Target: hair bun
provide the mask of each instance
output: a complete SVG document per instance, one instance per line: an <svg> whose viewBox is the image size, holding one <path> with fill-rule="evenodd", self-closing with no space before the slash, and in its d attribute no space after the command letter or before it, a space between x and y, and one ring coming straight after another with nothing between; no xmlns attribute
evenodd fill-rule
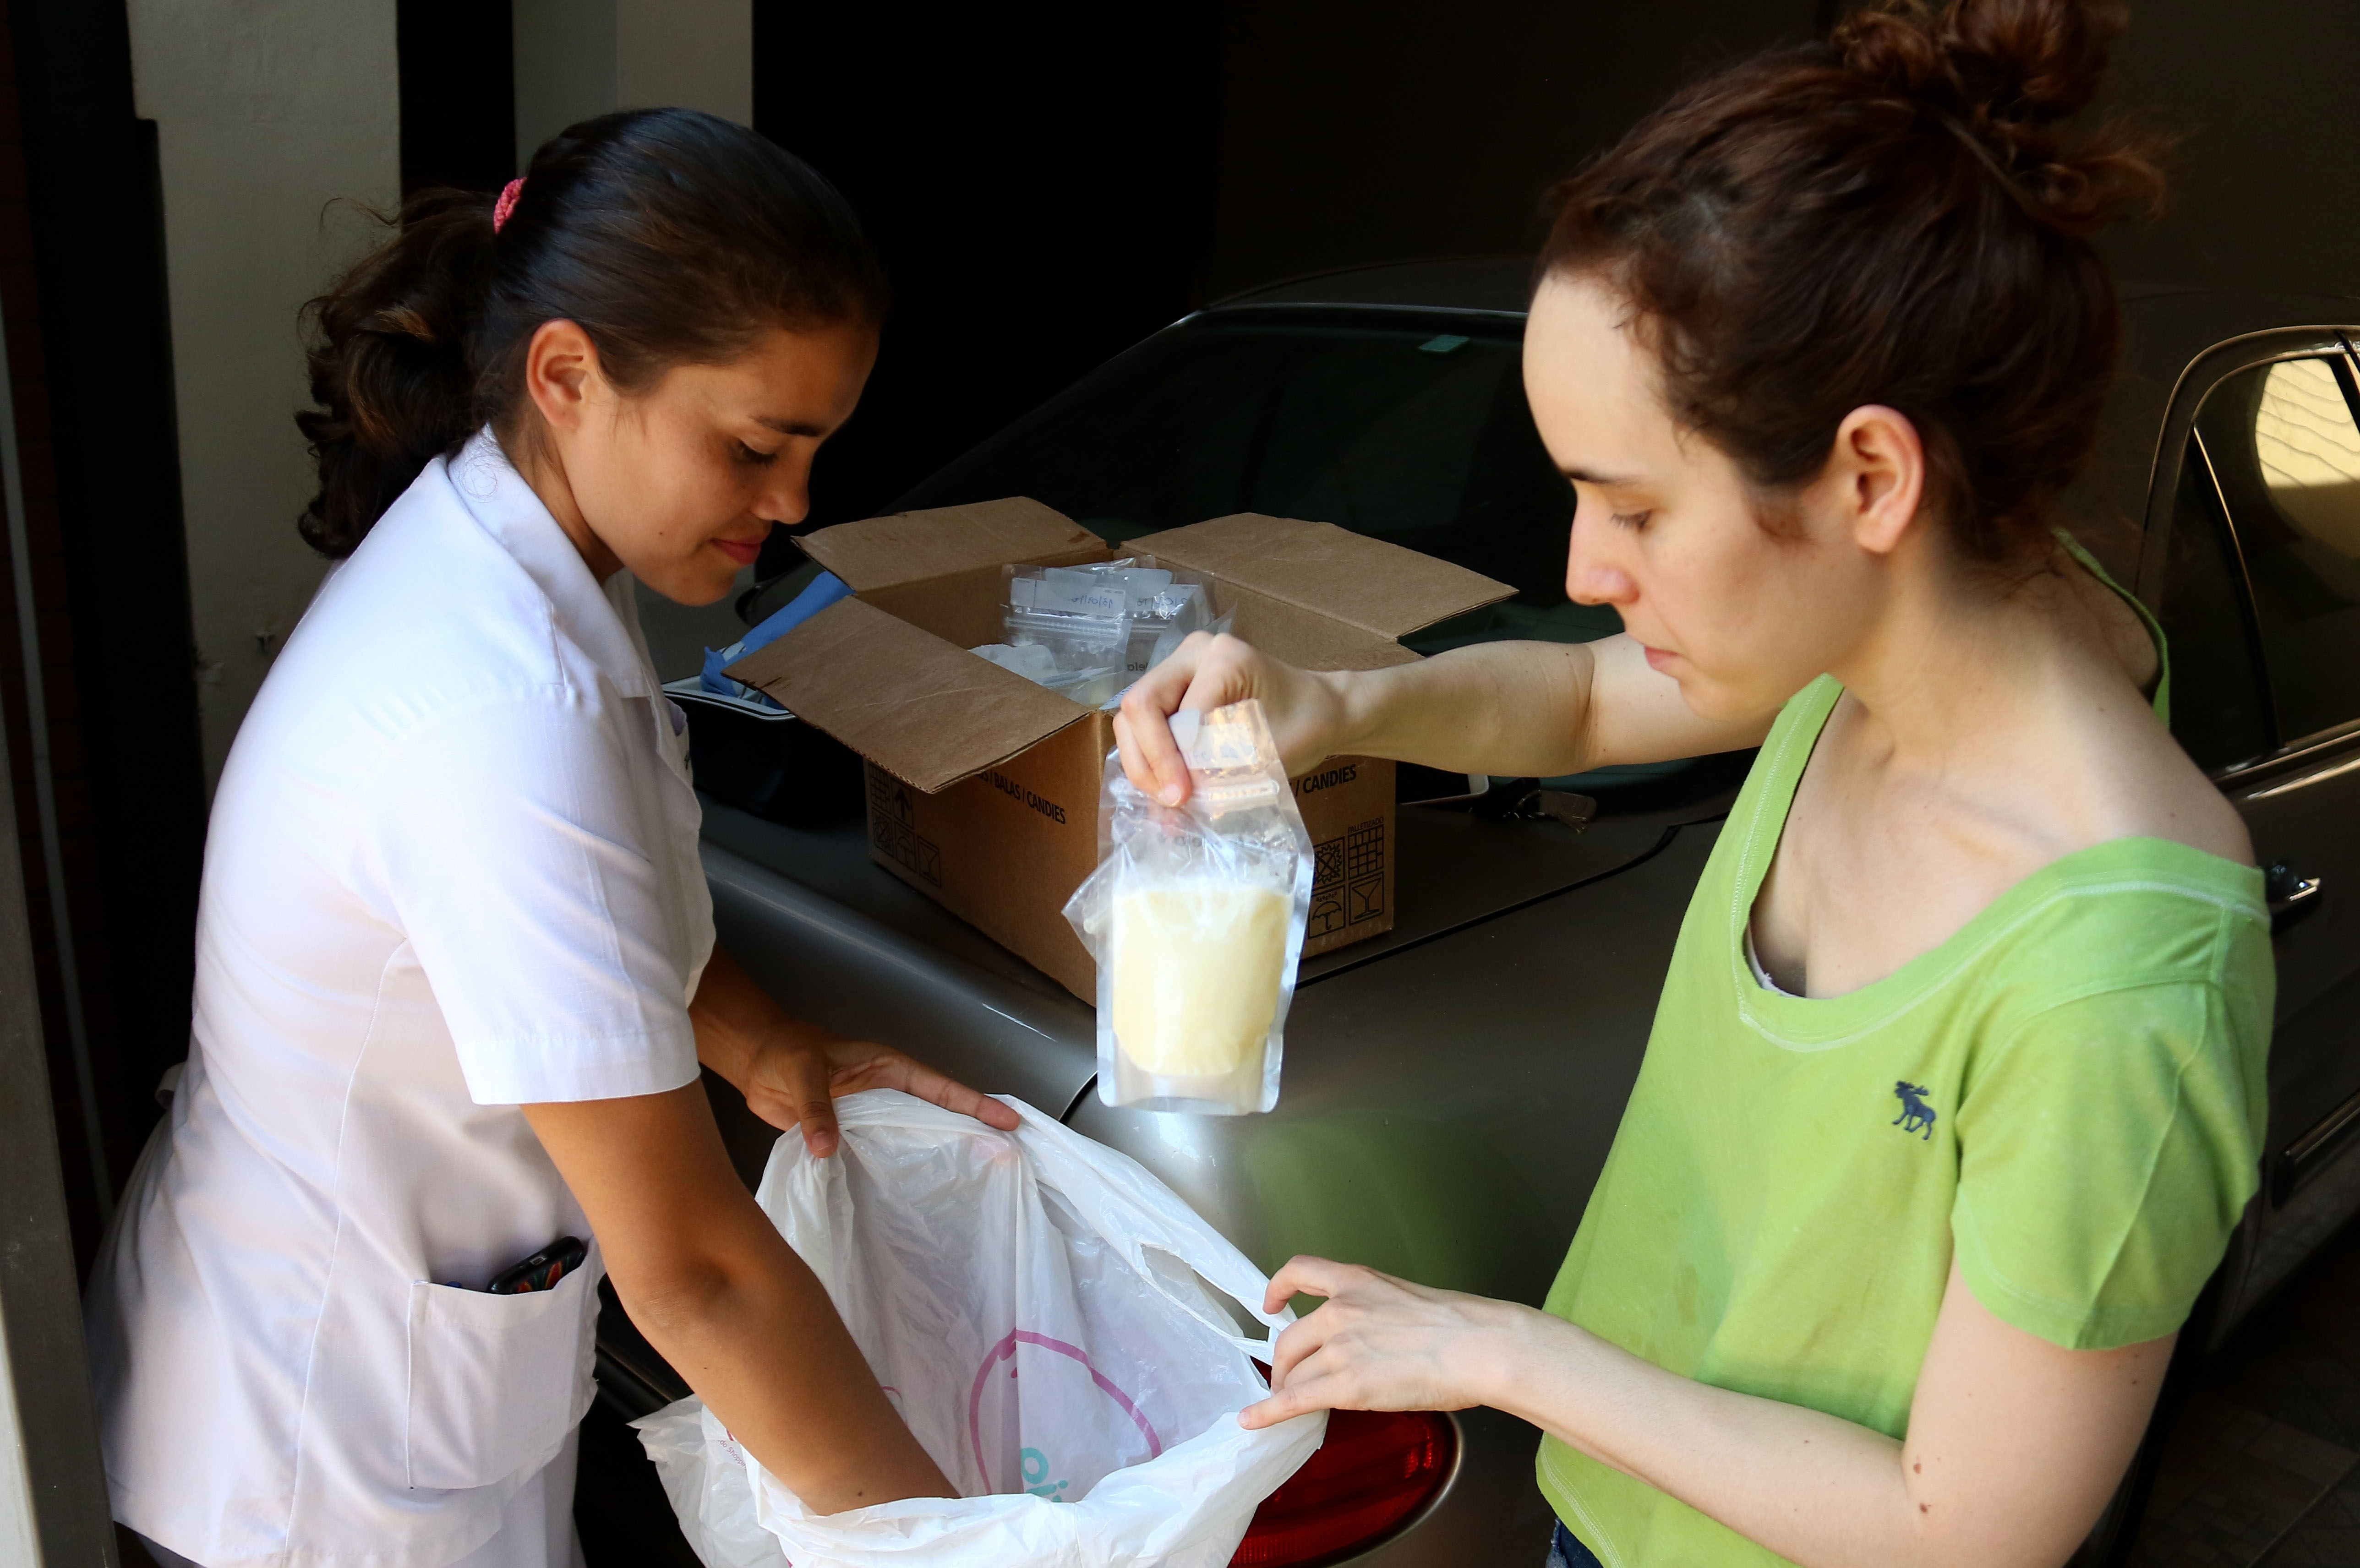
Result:
<svg viewBox="0 0 2360 1568"><path fill-rule="evenodd" d="M2117 218L2159 208L2164 184L2146 139L2117 125L2073 136L2061 124L2095 101L2113 47L2127 25L2126 5L2116 0L1876 0L1841 20L1829 40L1846 71L1931 114L1968 142L2035 218L2083 235Z"/></svg>
<svg viewBox="0 0 2360 1568"><path fill-rule="evenodd" d="M2029 126L2049 125L2086 108L2096 97L2113 46L2127 24L2126 7L2117 0L1881 0L1847 16L1834 29L1830 40L1849 71L1889 88L1961 114L1978 110L1995 123Z"/></svg>
<svg viewBox="0 0 2360 1568"><path fill-rule="evenodd" d="M2073 116L2091 103L2122 13L2110 0L1870 0L1821 43L1763 53L1688 85L1560 187L1538 277L1589 280L1620 297L1655 365L1665 408L1733 460L1775 532L1797 490L1823 474L1844 418L1869 404L1899 410L1918 430L1927 454L1923 509L1969 561L2015 565L2048 560L2058 506L2092 451L2122 333L2111 272L2087 234L2126 204L2157 196L2160 179L2133 136Z"/></svg>

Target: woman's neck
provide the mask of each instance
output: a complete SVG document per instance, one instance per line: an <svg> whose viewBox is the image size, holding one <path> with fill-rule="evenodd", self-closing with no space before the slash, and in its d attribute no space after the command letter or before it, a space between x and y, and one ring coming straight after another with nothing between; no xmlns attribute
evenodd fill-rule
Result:
<svg viewBox="0 0 2360 1568"><path fill-rule="evenodd" d="M587 524L560 458L548 440L495 431L505 454L569 539L602 587L621 567L621 561Z"/></svg>
<svg viewBox="0 0 2360 1568"><path fill-rule="evenodd" d="M1988 738L2031 717L2045 699L2077 682L2104 677L2098 650L2084 629L2074 626L2075 597L2065 575L2042 563L2000 577L1943 561L1926 561L1913 571L1901 561L1891 608L1835 673L1863 713L1863 737L1883 753L1884 767L1905 770L1951 771L1989 752Z"/></svg>

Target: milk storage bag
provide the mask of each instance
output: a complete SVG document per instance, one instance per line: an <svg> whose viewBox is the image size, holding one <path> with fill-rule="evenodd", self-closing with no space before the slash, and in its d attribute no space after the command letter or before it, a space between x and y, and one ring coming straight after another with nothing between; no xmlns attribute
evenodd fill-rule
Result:
<svg viewBox="0 0 2360 1568"><path fill-rule="evenodd" d="M1266 1277L1138 1164L1011 1099L1023 1122L1012 1136L896 1091L878 1089L837 1101L842 1146L833 1158L814 1160L796 1133L778 1140L757 1195L760 1205L822 1281L887 1396L958 1492L814 1517L692 1397L636 1423L688 1540L709 1568L1225 1568L1259 1506L1320 1446L1327 1418L1316 1413L1251 1432L1236 1424L1236 1411L1264 1396L1268 1340L1240 1334L1240 1322L1254 1322L1272 1338L1293 1316L1261 1312Z"/></svg>
<svg viewBox="0 0 2360 1568"><path fill-rule="evenodd" d="M1173 714L1172 730L1190 769L1193 788L1182 807L1166 808L1133 788L1113 755L1107 761L1099 814L1101 863L1069 900L1064 912L1097 961L1098 1092L1108 1105L1209 1114L1267 1112L1278 1097L1284 1027L1303 946L1314 871L1310 841L1259 702L1251 699L1224 708Z"/></svg>

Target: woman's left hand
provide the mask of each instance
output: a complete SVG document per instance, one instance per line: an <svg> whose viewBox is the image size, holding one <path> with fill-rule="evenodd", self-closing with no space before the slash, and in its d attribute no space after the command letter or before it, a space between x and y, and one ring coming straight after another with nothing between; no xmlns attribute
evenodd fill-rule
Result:
<svg viewBox="0 0 2360 1568"><path fill-rule="evenodd" d="M887 1045L836 1036L809 1026L774 1031L758 1046L740 1086L750 1110L781 1130L802 1129L809 1152L823 1159L834 1153L840 1138L832 1104L834 1097L877 1088L893 1088L972 1117L1005 1132L1021 1126L1016 1111Z"/></svg>
<svg viewBox="0 0 2360 1568"><path fill-rule="evenodd" d="M1008 1132L1022 1125L1014 1110L883 1044L843 1037L814 1024L792 1018L742 968L726 949L716 945L710 954L689 1009L700 1062L735 1085L757 1116L781 1130L802 1129L809 1152L822 1159L835 1152L840 1138L832 1104L835 1097L877 1087L900 1090Z"/></svg>
<svg viewBox="0 0 2360 1568"><path fill-rule="evenodd" d="M1491 1391L1526 1308L1481 1297L1423 1287L1369 1269L1312 1257L1296 1257L1277 1273L1266 1292L1264 1311L1274 1312L1297 1293L1324 1297L1325 1302L1283 1333L1275 1346L1271 1396L1240 1413L1240 1425L1256 1430L1317 1410L1448 1410L1491 1401Z"/></svg>

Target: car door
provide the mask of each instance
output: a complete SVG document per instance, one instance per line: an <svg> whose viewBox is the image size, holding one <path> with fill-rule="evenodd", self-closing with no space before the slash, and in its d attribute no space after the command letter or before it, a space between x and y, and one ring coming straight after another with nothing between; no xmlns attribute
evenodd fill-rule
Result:
<svg viewBox="0 0 2360 1568"><path fill-rule="evenodd" d="M2231 1263L2215 1333L2225 1330L2360 1207L2360 388L2349 343L2340 332L2309 330L2244 340L2204 356L2183 380L2157 476L2154 520L2164 528L2164 614L2172 644L2175 734L2241 810L2267 879L2278 980L2264 1190Z"/></svg>

